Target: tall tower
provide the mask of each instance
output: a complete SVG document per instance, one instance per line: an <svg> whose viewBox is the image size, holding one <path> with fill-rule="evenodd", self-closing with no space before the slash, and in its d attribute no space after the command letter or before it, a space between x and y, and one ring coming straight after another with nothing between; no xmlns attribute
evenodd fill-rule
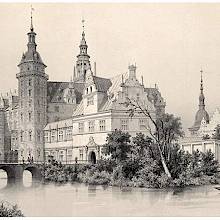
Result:
<svg viewBox="0 0 220 220"><path fill-rule="evenodd" d="M190 128L189 129L190 133L191 131L191 135L196 135L198 130L199 130L201 123L202 120L204 119L206 123L209 123L209 115L205 109L205 97L203 91L203 80L202 76L203 72L202 70L200 71L201 75L200 87L199 104L199 109L196 114L195 116L195 120L194 125Z"/></svg>
<svg viewBox="0 0 220 220"><path fill-rule="evenodd" d="M84 24L85 20L84 19L82 20L83 28L82 37L79 48L80 48L80 53L81 54L77 55L76 69L76 71L74 66L74 78L73 80L77 82L83 82L85 79L85 74L87 70L91 68L90 61L90 57L87 53L88 46L87 45L85 38Z"/></svg>
<svg viewBox="0 0 220 220"><path fill-rule="evenodd" d="M43 128L45 127L46 123L47 97L47 84L48 76L45 72L46 65L43 62L39 54L36 49L37 45L35 42L36 32L35 34L32 19L32 12L31 15L31 21L30 32L27 34L28 38L27 51L23 53L22 58L18 66L20 71L15 75L18 80L18 92L19 100L18 123L19 127L18 131L19 149L19 154L18 156L19 160L25 159L26 161L29 158L35 161L43 161L44 155L43 151L44 147Z"/></svg>

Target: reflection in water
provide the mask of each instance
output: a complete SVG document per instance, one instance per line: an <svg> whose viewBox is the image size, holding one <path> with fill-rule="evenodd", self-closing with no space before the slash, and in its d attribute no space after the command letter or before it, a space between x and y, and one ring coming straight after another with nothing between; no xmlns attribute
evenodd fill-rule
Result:
<svg viewBox="0 0 220 220"><path fill-rule="evenodd" d="M38 188L32 184L31 186L32 178L30 172L25 172L24 177L24 185L29 187L22 187L16 184L15 184L9 188L0 189L0 196L1 200L6 200L13 204L18 204L18 206L26 216L40 216L49 217L58 216L62 217L65 216L69 217L74 216L156 216L219 216L220 214L219 206L220 200L220 196L219 191L214 188L214 186L190 187L183 189L156 190L154 189L134 188L130 191L126 191L122 192L119 187L108 187L103 189L103 186L90 186L82 184L73 184L59 185L59 186L52 184L40 184ZM3 172L1 172L0 183L2 185Z"/></svg>
<svg viewBox="0 0 220 220"><path fill-rule="evenodd" d="M32 175L30 171L26 170L24 170L23 175L23 185L26 187L31 187L32 185Z"/></svg>
<svg viewBox="0 0 220 220"><path fill-rule="evenodd" d="M0 189L1 189L7 186L7 173L5 171L0 169Z"/></svg>

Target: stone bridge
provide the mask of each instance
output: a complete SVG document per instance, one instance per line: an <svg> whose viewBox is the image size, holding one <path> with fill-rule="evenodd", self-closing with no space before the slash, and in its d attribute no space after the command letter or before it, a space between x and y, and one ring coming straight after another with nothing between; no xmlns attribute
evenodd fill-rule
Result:
<svg viewBox="0 0 220 220"><path fill-rule="evenodd" d="M22 183L23 181L23 172L26 170L30 171L32 175L32 180L35 181L41 181L43 178L41 171L42 163L32 163L26 162L20 163L6 162L8 163L2 162L0 160L0 169L4 170L7 173L8 183Z"/></svg>

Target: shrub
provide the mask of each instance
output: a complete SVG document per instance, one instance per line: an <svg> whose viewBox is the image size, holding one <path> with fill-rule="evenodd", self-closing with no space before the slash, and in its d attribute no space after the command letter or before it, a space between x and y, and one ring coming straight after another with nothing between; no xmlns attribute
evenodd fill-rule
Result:
<svg viewBox="0 0 220 220"><path fill-rule="evenodd" d="M7 205L5 202L1 202L0 207L0 217L22 217L24 216L22 212L21 211L20 209L19 211L17 205L11 205L11 204L7 202Z"/></svg>

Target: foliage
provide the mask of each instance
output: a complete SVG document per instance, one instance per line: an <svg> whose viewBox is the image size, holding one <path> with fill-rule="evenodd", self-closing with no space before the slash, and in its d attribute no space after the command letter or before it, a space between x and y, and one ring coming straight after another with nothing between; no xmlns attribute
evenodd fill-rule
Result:
<svg viewBox="0 0 220 220"><path fill-rule="evenodd" d="M4 202L1 202L0 205L0 217L22 217L24 216L22 212L21 211L20 209L19 211L17 205L11 205L11 204L7 202L8 203Z"/></svg>
<svg viewBox="0 0 220 220"><path fill-rule="evenodd" d="M109 134L108 135L106 141L107 139L107 143L103 146L103 150L102 153L107 156L110 156L111 159L118 162L119 163L127 159L127 152L129 151L130 147L130 137L129 133L125 133L120 130L117 130L116 128L116 130Z"/></svg>

